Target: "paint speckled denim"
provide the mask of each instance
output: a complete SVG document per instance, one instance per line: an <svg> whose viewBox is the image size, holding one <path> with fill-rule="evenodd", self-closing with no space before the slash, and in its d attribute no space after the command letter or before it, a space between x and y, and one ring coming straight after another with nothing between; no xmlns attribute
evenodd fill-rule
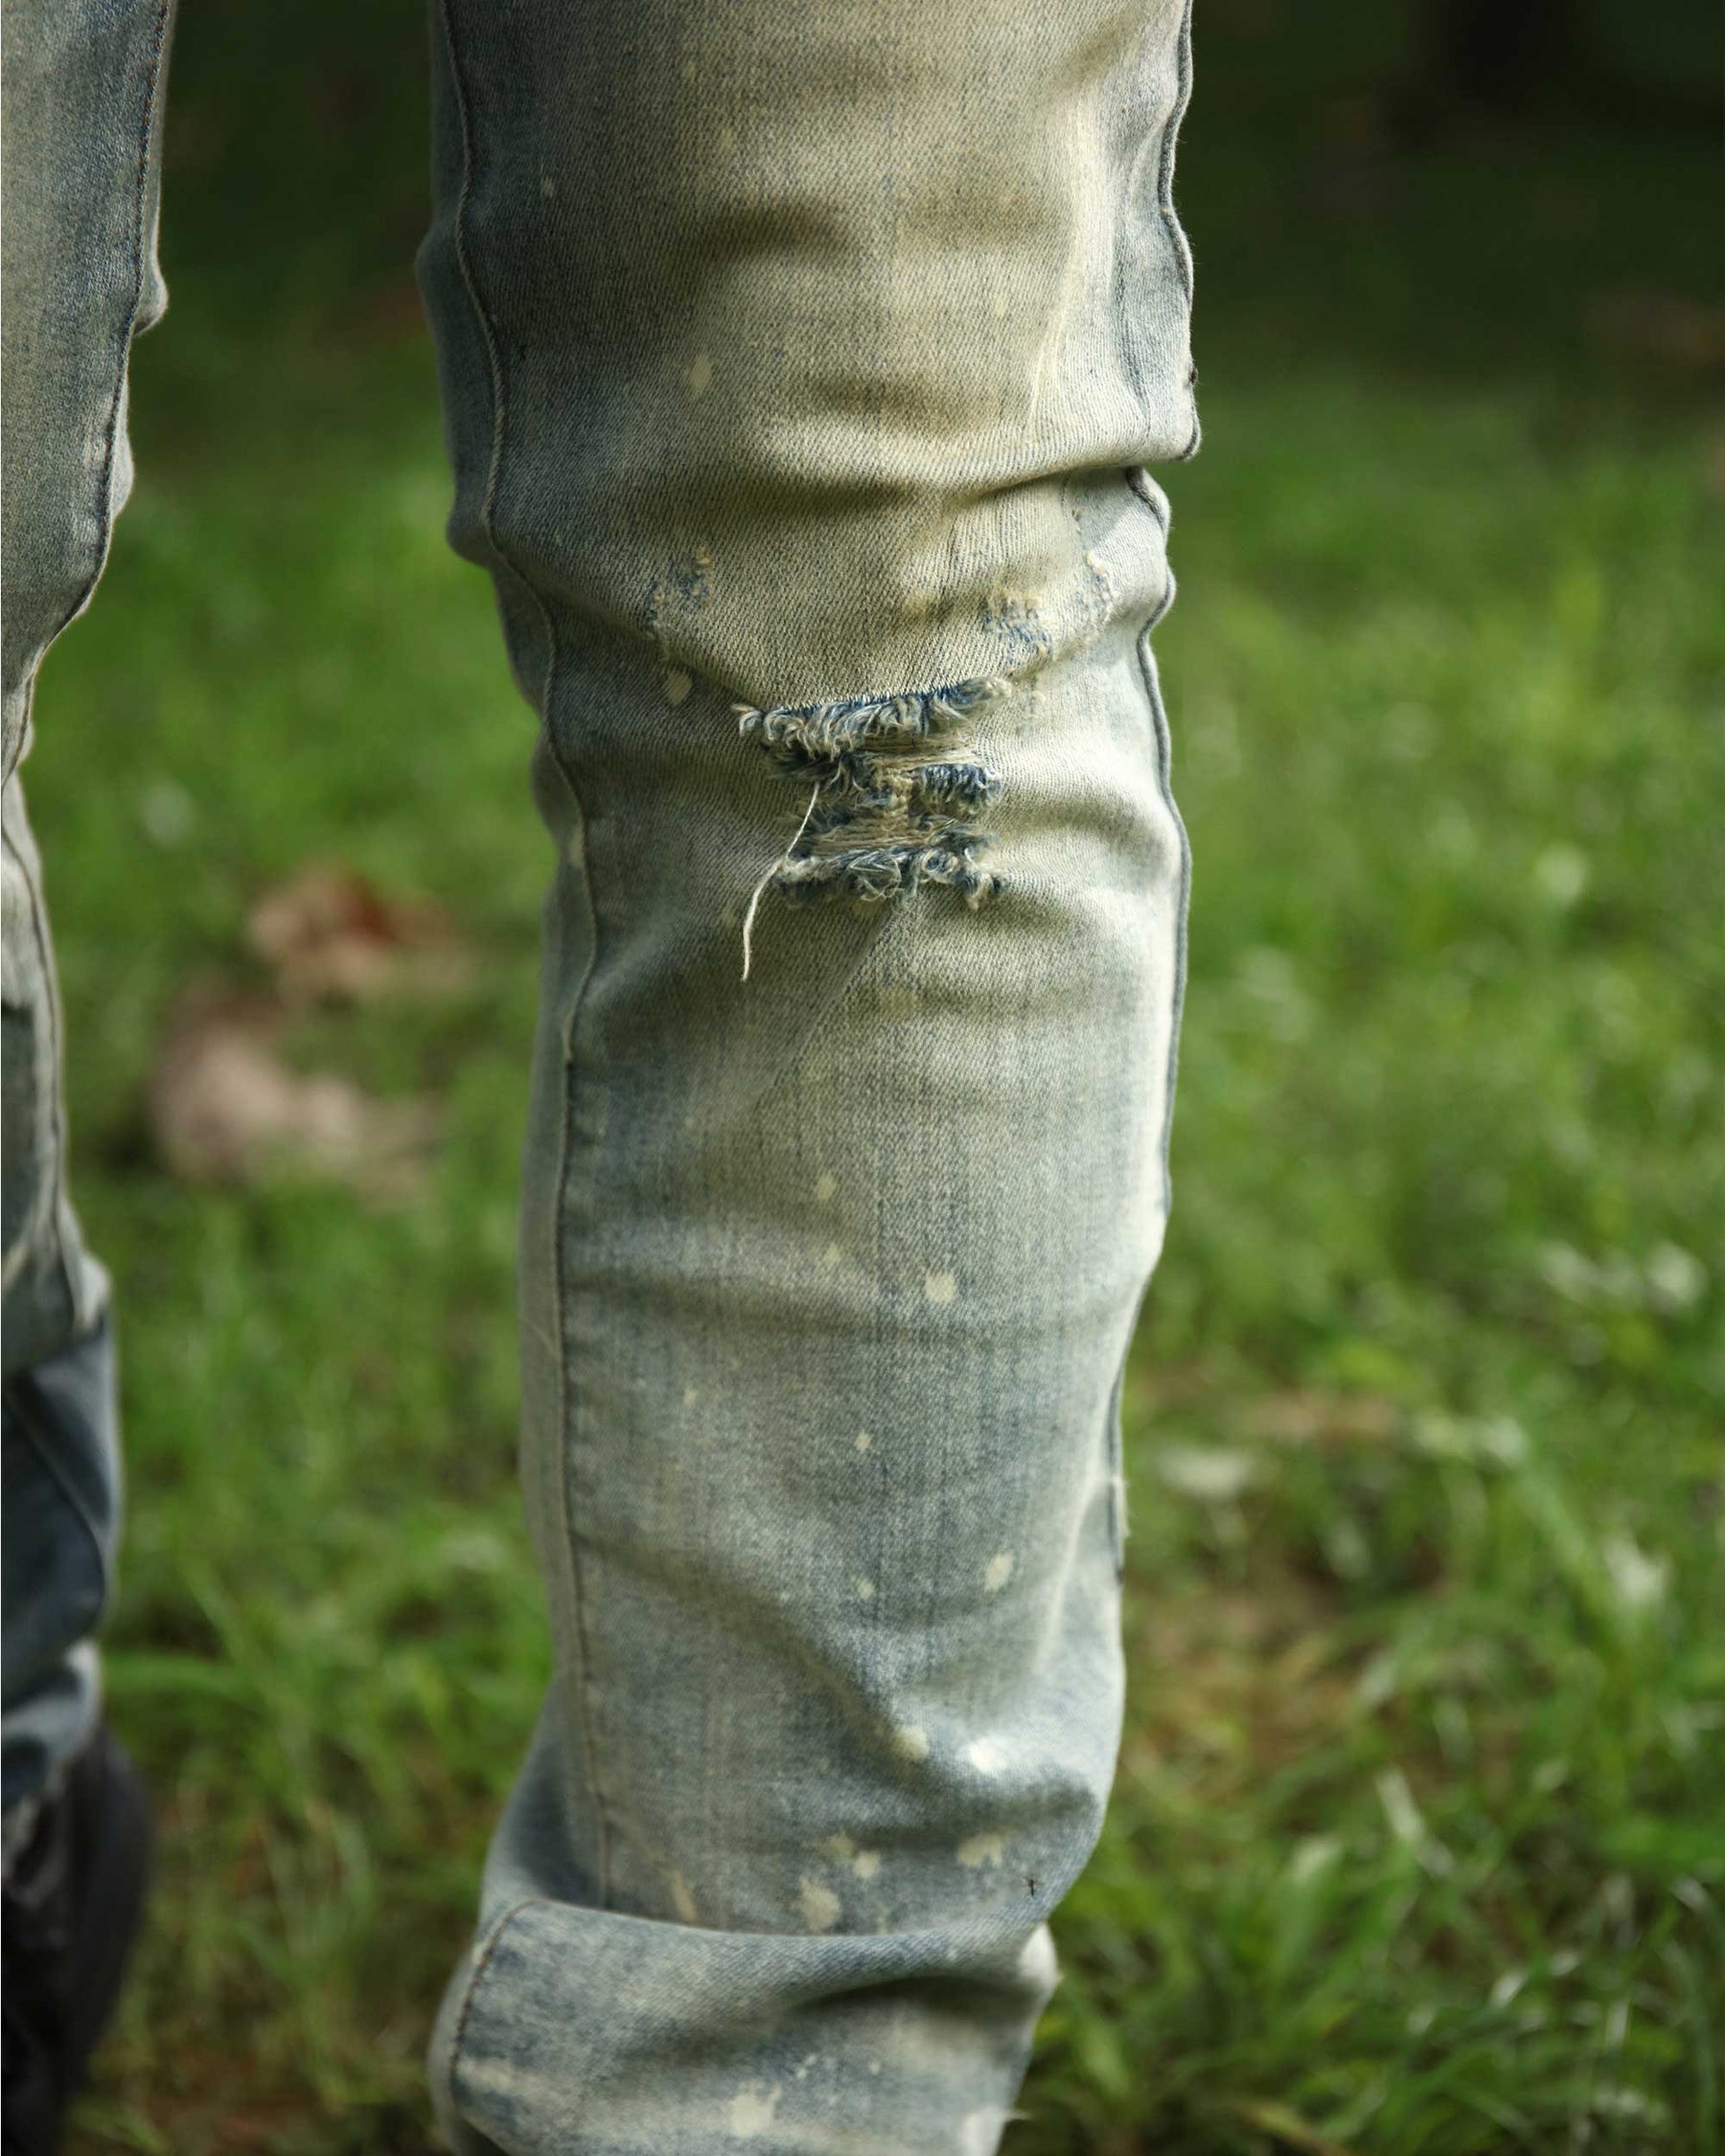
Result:
<svg viewBox="0 0 1725 2156"><path fill-rule="evenodd" d="M493 1848L479 1942L448 1992L432 2056L443 2119L462 2150L985 2156L998 2143L1055 1968L1045 1920L1091 1851L1111 1778L1118 1724L1116 1395L1122 1358L1162 1234L1185 869L1146 629L1169 597L1164 500L1142 468L1194 447L1186 257L1168 194L1188 47L1178 1L1060 0L1036 10L834 0L806 8L648 0L616 23L539 1L442 0L437 19L436 210L421 270L438 338L457 488L453 538L494 573L518 681L541 719L536 786L559 860L549 906L523 1224L524 1469L560 1654L540 1733Z"/></svg>
<svg viewBox="0 0 1725 2156"><path fill-rule="evenodd" d="M932 0L644 0L618 16L535 0L435 0L434 220L422 259L456 478L453 539L494 576L516 675L540 722L534 785L554 849L522 1215L523 1474L558 1653L541 1724L492 1848L476 1942L448 1988L431 2052L439 2116L463 2156L988 2156L1010 2111L1055 1964L1046 1921L1095 1841L1118 1731L1118 1376L1162 1229L1187 873L1147 631L1170 598L1164 498L1145 469L1194 449L1186 253L1171 209L1172 146L1189 74L1184 0L1061 0L1028 11Z"/></svg>

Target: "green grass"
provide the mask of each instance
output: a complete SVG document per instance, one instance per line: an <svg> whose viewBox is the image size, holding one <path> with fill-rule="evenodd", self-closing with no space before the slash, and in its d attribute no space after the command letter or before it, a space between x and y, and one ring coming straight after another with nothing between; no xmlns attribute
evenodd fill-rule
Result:
<svg viewBox="0 0 1725 2156"><path fill-rule="evenodd" d="M1232 2151L1285 2145L1394 2151L1713 2150L1722 2145L1715 2030L1725 2025L1725 1876L1720 1256L1725 774L1703 503L1693 444L1582 425L1555 432L1510 397L1405 397L1333 382L1216 401L1209 468L1192 472L1176 536L1189 597L1164 634L1198 871L1173 1233L1136 1364L1135 1699L1112 1833L1067 1912L1070 1982L1049 2026L1026 2149Z"/></svg>
<svg viewBox="0 0 1725 2156"><path fill-rule="evenodd" d="M1718 524L1695 412L1569 353L1580 295L1517 369L1426 369L1347 333L1396 249L1382 238L1358 250L1333 332L1253 337L1236 308L1205 333L1207 453L1171 478L1184 597L1159 641L1197 863L1173 1227L1130 1388L1132 1691L1118 1795L1101 1851L1057 1922L1068 1975L1046 2027L1015 2155L1708 2156L1725 2144L1725 789ZM233 339L196 281L138 371L143 481L98 604L46 669L31 784L61 943L80 1205L120 1284L132 1519L108 1666L116 1715L163 1804L162 1874L138 1980L82 2115L80 2150L378 2156L427 2146L419 2063L431 2006L467 1930L485 1835L536 1711L546 1644L514 1485L513 1205L545 848L525 798L529 719L508 683L486 586L441 545L446 484L424 346L374 329ZM455 1001L319 1018L300 1050L385 1092L431 1092L446 1121L429 1187L390 1208L307 1182L214 1197L181 1188L151 1158L139 1102L160 1021L188 978L246 972L242 924L258 889L307 857L329 856L448 906L486 960ZM1439 218L1437 164L1414 209L1460 260L1473 200Z"/></svg>

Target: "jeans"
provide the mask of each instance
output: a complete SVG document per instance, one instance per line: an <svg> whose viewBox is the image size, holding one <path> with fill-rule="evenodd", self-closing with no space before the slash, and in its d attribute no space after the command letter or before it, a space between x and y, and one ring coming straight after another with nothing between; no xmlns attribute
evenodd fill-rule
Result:
<svg viewBox="0 0 1725 2156"><path fill-rule="evenodd" d="M421 257L455 479L452 541L493 575L516 677L538 721L533 785L553 845L521 1222L522 1473L557 1649L554 1681L486 1869L476 1940L447 1992L430 2056L439 2119L461 2152L993 2151L1056 1971L1046 1920L1094 1845L1119 1733L1120 1370L1163 1229L1188 863L1148 632L1171 598L1165 499L1145 467L1195 449L1187 252L1171 209L1172 145L1190 74L1184 0L1058 0L1035 10L869 0L645 0L613 20L544 0L434 0L433 221ZM7 718L10 774L42 651L89 595L125 486L126 343L160 304L150 255L165 8L155 0L9 0L7 387ZM14 1811L48 1784L97 1711L91 1647L116 1507L104 1294L66 1207L46 915L14 775L7 779L7 1148L6 1802Z"/></svg>

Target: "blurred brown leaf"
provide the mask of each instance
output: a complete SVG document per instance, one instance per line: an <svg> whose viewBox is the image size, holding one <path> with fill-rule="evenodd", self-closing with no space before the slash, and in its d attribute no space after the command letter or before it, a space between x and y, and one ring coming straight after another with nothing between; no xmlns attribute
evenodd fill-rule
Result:
<svg viewBox="0 0 1725 2156"><path fill-rule="evenodd" d="M381 1102L331 1073L296 1073L277 1053L284 1015L274 1003L204 990L190 992L171 1021L150 1080L147 1114L166 1165L190 1183L244 1184L274 1168L289 1166L334 1178L381 1200L410 1196L421 1184L437 1120L432 1105L425 1101Z"/></svg>
<svg viewBox="0 0 1725 2156"><path fill-rule="evenodd" d="M442 908L430 903L385 897L366 879L337 862L311 862L263 894L253 908L246 928L253 952L274 970L283 996L292 1002L327 999L356 1002L395 996L432 999L462 992L472 976L472 954Z"/></svg>

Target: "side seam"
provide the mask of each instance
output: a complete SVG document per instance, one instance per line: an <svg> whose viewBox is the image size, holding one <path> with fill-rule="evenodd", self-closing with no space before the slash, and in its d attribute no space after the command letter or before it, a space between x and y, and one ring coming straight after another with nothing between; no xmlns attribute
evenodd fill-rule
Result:
<svg viewBox="0 0 1725 2156"><path fill-rule="evenodd" d="M610 1892L610 1811L599 1765L596 1720L590 1694L590 1633L571 1490L574 1417L566 1337L566 1303L562 1233L572 1149L573 1087L577 1024L597 963L599 919L586 845L582 845L580 866L594 931L586 970L573 999L564 1039L563 1106L556 1181L551 1211L552 1269L555 1295L564 1532L577 1636L577 1692L584 1745L598 1830L599 1906L609 1907ZM538 586L523 573L496 536L495 517L506 432L506 394L501 355L495 331L479 290L467 241L467 215L472 193L476 159L473 125L448 0L437 2L461 131L462 180L453 221L454 247L462 281L487 351L493 417L491 456L478 522L495 564L530 598L541 624L546 653L539 700L539 717L547 750L574 804L585 835L587 818L580 790L557 741L551 715L559 642L552 613Z"/></svg>
<svg viewBox="0 0 1725 2156"><path fill-rule="evenodd" d="M1160 689L1159 676L1150 643L1155 619L1139 632L1138 648L1140 670L1148 698L1156 735L1159 791L1176 833L1179 851L1179 870L1175 956L1175 975L1168 1055L1165 1068L1163 1123L1160 1145L1162 1171L1164 1224L1172 1208L1171 1140L1187 971L1188 918L1191 877L1191 850L1188 835L1173 792L1171 735ZM1155 618L1159 620L1172 599L1172 576L1167 601Z"/></svg>
<svg viewBox="0 0 1725 2156"><path fill-rule="evenodd" d="M449 2044L449 2095L456 2104L460 2104L460 2071L468 2026L484 1978L492 1961L506 1933L524 1913L539 1905L540 1897L529 1897L510 1906L494 1923L475 1955Z"/></svg>
<svg viewBox="0 0 1725 2156"><path fill-rule="evenodd" d="M1189 322L1194 293L1193 265L1190 245L1173 204L1173 185L1177 138L1190 100L1192 84L1192 0L1185 0L1177 39L1177 74L1175 101L1163 131L1159 167L1158 187L1159 213L1172 243ZM1187 443L1175 461L1187 462L1200 450L1202 432L1195 394L1198 371L1192 366L1187 384L1193 392L1192 427Z"/></svg>
<svg viewBox="0 0 1725 2156"><path fill-rule="evenodd" d="M124 313L119 341L114 388L105 427L98 499L98 538L90 571L69 608L41 647L44 653L88 606L106 562L114 525L113 486L120 431L126 405L130 352L143 304L151 142L159 126L159 106L168 25L174 0L158 0L150 53L139 139L135 202L130 246L131 295Z"/></svg>

